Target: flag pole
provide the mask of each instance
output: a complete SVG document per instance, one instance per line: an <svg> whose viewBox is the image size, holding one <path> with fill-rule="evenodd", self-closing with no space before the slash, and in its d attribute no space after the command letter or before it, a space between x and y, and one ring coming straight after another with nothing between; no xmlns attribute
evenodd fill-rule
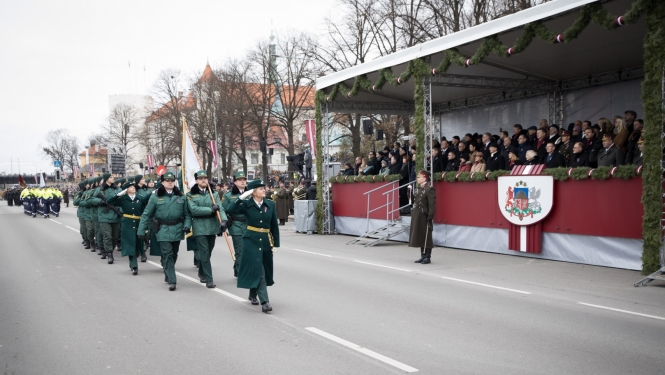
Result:
<svg viewBox="0 0 665 375"><path fill-rule="evenodd" d="M234 253L233 248L226 232L226 230L223 234L227 243L228 248L230 252L233 261L237 260L236 259ZM211 190L209 183L208 185L208 189L207 189L210 195L213 204L217 204ZM221 225L222 221L221 216L219 211L216 211L217 217Z"/></svg>

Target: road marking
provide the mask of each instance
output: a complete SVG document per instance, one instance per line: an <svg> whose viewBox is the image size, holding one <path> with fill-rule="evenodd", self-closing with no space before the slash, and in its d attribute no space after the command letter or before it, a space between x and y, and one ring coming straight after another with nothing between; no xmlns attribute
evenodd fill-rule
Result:
<svg viewBox="0 0 665 375"><path fill-rule="evenodd" d="M66 228L70 229L79 233L80 233L80 231L69 226L66 226Z"/></svg>
<svg viewBox="0 0 665 375"><path fill-rule="evenodd" d="M314 252L297 249L291 248L285 248L285 249L297 251L301 252L306 253L323 256L326 257L332 258L333 256L325 254L318 253Z"/></svg>
<svg viewBox="0 0 665 375"><path fill-rule="evenodd" d="M403 271L407 272L411 272L410 270L406 269L399 268L383 265L372 263L356 260L353 261L355 262L370 265L386 268Z"/></svg>
<svg viewBox="0 0 665 375"><path fill-rule="evenodd" d="M492 285L475 282L459 279L448 277L441 277L444 279L461 282L476 285L481 286L498 289L508 291L524 294L532 294L529 292L514 289L506 288Z"/></svg>
<svg viewBox="0 0 665 375"><path fill-rule="evenodd" d="M58 224L63 224L59 222L52 219L49 219L49 220L54 222Z"/></svg>
<svg viewBox="0 0 665 375"><path fill-rule="evenodd" d="M233 294L218 288L207 288L213 291L219 293L235 300L239 302L246 302L246 300ZM176 271L176 275L180 277L190 281L198 285L205 287L205 284L199 282L199 280ZM151 264L159 268L163 268L161 265L155 262L148 260L147 263Z"/></svg>
<svg viewBox="0 0 665 375"><path fill-rule="evenodd" d="M665 320L665 318L657 316L639 313L625 310L608 307L597 305L580 302L577 303L586 306L598 308L612 311L625 313L644 317L656 319L661 320Z"/></svg>
<svg viewBox="0 0 665 375"><path fill-rule="evenodd" d="M419 370L400 362L387 357L363 347L345 340L333 335L313 327L308 327L304 329L335 342L346 347L354 350L371 357L409 373L418 372Z"/></svg>

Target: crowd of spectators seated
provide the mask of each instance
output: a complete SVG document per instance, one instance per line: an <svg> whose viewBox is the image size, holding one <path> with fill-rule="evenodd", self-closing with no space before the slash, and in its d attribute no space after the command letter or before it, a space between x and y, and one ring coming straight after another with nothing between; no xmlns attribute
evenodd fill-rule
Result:
<svg viewBox="0 0 665 375"><path fill-rule="evenodd" d="M638 166L642 164L642 133L644 126L643 120L637 118L635 111L626 110L625 117L615 116L613 122L604 117L599 119L597 124L579 120L571 124L565 129L555 125L548 125L547 120L541 119L538 127L534 126L524 129L521 124L514 125L512 136L506 131L501 130L499 135L493 135L489 132L481 134L467 134L462 138L454 136L449 140L445 137L433 144L431 161L434 172L466 171L475 172L510 170L516 165L529 165L544 164L548 168L571 167L594 167L605 166L612 167L626 164Z"/></svg>

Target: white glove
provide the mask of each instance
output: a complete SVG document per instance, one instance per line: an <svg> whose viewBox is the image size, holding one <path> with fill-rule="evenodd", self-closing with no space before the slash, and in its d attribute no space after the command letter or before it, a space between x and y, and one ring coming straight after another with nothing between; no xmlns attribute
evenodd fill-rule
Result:
<svg viewBox="0 0 665 375"><path fill-rule="evenodd" d="M127 190L128 189L125 189L123 190L117 194L117 196L121 196L126 194Z"/></svg>
<svg viewBox="0 0 665 375"><path fill-rule="evenodd" d="M253 188L252 190L246 191L242 194L240 195L239 199L244 200L246 200L253 192Z"/></svg>

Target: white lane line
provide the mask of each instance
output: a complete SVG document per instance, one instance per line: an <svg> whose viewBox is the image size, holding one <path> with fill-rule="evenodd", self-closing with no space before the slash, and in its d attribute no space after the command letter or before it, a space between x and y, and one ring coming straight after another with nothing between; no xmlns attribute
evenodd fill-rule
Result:
<svg viewBox="0 0 665 375"><path fill-rule="evenodd" d="M419 370L400 362L360 346L318 329L313 327L304 328L311 332L354 350L371 357L409 373L418 372Z"/></svg>
<svg viewBox="0 0 665 375"><path fill-rule="evenodd" d="M383 265L372 263L356 260L354 260L354 262L381 267L391 269L407 272L411 272L410 270L406 269L399 268Z"/></svg>
<svg viewBox="0 0 665 375"><path fill-rule="evenodd" d="M219 293L235 300L239 302L246 302L246 300L233 294L218 288L212 288L209 290ZM205 287L205 284L199 282L199 280L176 271L176 275L180 277L190 281L198 285ZM148 263L159 268L163 268L161 265L152 261L148 260L147 263Z"/></svg>
<svg viewBox="0 0 665 375"><path fill-rule="evenodd" d="M325 254L318 253L314 252L297 249L291 248L283 248L285 249L292 250L305 253L311 254L318 255L326 257L332 258L333 256Z"/></svg>
<svg viewBox="0 0 665 375"><path fill-rule="evenodd" d="M59 222L52 219L49 219L49 220L54 222L58 224L63 224Z"/></svg>
<svg viewBox="0 0 665 375"><path fill-rule="evenodd" d="M508 291L524 294L532 294L529 292L514 289L506 288L492 285L475 282L466 280L459 279L448 277L441 277L444 279L461 282L476 285L481 286L498 289Z"/></svg>
<svg viewBox="0 0 665 375"><path fill-rule="evenodd" d="M661 317L652 315L644 314L630 311L619 309L603 306L591 304L580 302L577 303L586 306L598 308L612 311L625 313L649 318L661 320L665 320L665 317Z"/></svg>
<svg viewBox="0 0 665 375"><path fill-rule="evenodd" d="M66 228L70 229L79 233L80 233L80 231L76 229L69 226L66 226Z"/></svg>

